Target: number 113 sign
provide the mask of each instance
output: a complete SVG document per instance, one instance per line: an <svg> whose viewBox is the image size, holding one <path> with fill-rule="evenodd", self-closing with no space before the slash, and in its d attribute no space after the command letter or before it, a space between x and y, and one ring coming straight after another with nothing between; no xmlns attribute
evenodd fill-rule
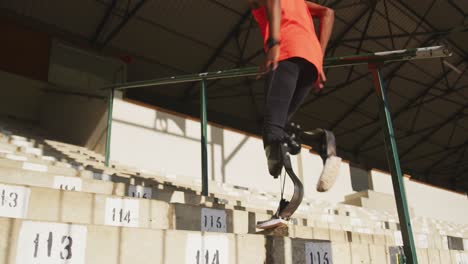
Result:
<svg viewBox="0 0 468 264"><path fill-rule="evenodd" d="M79 225L73 225L57 223L51 223L24 221L20 231L16 255L16 263L27 264L84 264L85 256L87 230L85 226Z"/></svg>

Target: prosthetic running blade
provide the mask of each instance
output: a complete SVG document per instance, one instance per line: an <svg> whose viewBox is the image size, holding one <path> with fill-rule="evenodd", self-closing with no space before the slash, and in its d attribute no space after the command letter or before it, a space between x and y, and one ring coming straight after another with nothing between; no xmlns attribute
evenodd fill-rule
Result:
<svg viewBox="0 0 468 264"><path fill-rule="evenodd" d="M289 177L292 181L294 185L294 191L291 199L289 202L281 197L280 203L277 211L270 220L263 221L257 222L257 228L263 229L267 229L274 228L280 226L286 225L291 217L300 205L302 201L304 193L303 185L302 183L293 171L290 158L288 151L288 144L282 144L280 148L282 160L285 169Z"/></svg>
<svg viewBox="0 0 468 264"><path fill-rule="evenodd" d="M256 227L259 229L270 229L288 225L288 223L290 222L280 218L271 218L271 219L264 221L258 221Z"/></svg>

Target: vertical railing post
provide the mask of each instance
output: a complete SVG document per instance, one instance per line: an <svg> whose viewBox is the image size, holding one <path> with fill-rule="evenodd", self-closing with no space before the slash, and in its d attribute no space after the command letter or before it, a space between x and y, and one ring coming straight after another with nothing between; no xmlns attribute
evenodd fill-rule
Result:
<svg viewBox="0 0 468 264"><path fill-rule="evenodd" d="M208 168L207 145L207 112L206 89L206 81L204 78L201 83L200 104L200 110L201 132L201 157L202 179L202 195L208 196Z"/></svg>
<svg viewBox="0 0 468 264"><path fill-rule="evenodd" d="M418 263L412 230L404 183L396 143L391 116L385 89L384 81L381 74L380 69L381 64L369 63L369 69L373 76L374 84L379 101L379 105L381 114L382 129L384 133L384 138L387 158L392 178L393 186L401 229L404 246L403 247L406 260L406 263L412 264L416 264Z"/></svg>
<svg viewBox="0 0 468 264"><path fill-rule="evenodd" d="M106 141L105 158L105 164L108 168L109 166L110 161L111 141L111 136L113 113L113 105L115 89L111 89L111 90L109 98L108 117L107 124L107 137Z"/></svg>

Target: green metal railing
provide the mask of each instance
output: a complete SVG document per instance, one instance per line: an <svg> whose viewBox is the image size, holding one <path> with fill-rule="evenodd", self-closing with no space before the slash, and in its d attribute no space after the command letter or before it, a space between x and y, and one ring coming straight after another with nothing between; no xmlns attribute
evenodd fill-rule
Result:
<svg viewBox="0 0 468 264"><path fill-rule="evenodd" d="M446 57L451 56L451 52L443 46L430 47L383 52L328 58L324 59L324 68L339 67L367 64L373 77L376 94L379 98L380 104L381 119L387 157L390 169L404 245L404 250L406 263L414 264L418 263L415 248L405 190L390 112L383 78L381 72L381 68L386 64L392 62ZM251 67L249 68L244 68L175 76L144 81L119 84L104 88L110 91L110 95L107 138L105 164L109 167L110 156L113 102L115 91L136 88L201 81L200 108L201 133L202 173L202 195L208 195L208 169L207 146L207 121L206 82L209 80L253 76L258 74L258 67Z"/></svg>
<svg viewBox="0 0 468 264"><path fill-rule="evenodd" d="M323 64L324 68L328 68L350 66L368 64L383 64L391 62L424 59L450 56L451 52L443 46L436 46L434 47L420 48L383 52L338 57L326 58ZM257 67L250 67L246 68L242 68L217 71L166 77L150 80L126 83L116 85L102 88L108 90L122 90L154 86L192 82L206 80L210 80L254 76L258 74L259 68Z"/></svg>

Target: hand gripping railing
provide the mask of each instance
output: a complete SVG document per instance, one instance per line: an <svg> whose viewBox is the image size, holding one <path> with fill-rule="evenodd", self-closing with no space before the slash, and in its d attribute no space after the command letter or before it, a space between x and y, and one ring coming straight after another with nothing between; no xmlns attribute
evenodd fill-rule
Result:
<svg viewBox="0 0 468 264"><path fill-rule="evenodd" d="M415 248L404 186L389 107L386 95L384 81L381 72L381 68L386 64L391 62L438 58L451 56L451 51L442 46L435 46L433 47L419 48L391 51L327 58L324 61L324 68L349 66L367 64L373 77L376 94L379 97L380 105L381 118L388 163L390 168L404 245L404 251L407 263L417 263L416 251ZM112 113L114 94L115 90L122 90L153 86L200 81L202 83L201 87L200 104L201 128L202 176L202 195L208 195L208 170L207 147L207 121L206 98L206 81L210 80L253 76L258 74L258 67L224 70L194 74L175 76L144 81L125 83L103 88L110 91L109 109L107 135L105 164L109 166L111 146Z"/></svg>

